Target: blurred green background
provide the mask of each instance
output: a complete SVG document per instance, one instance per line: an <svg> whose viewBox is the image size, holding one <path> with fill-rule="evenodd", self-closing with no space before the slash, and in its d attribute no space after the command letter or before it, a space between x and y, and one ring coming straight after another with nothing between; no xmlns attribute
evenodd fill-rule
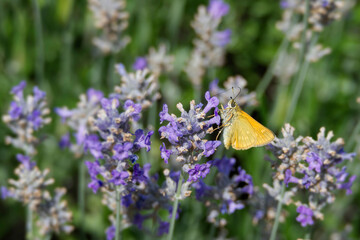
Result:
<svg viewBox="0 0 360 240"><path fill-rule="evenodd" d="M11 98L9 92L12 86L25 79L30 86L37 85L46 92L50 108L61 106L75 107L79 95L91 87L103 90L107 94L111 92L106 80L113 70L111 57L104 57L92 44L92 38L98 33L93 24L92 15L85 0L40 1L0 0L0 114L6 114ZM321 43L332 48L332 53L311 66L291 125L295 127L297 135L309 135L315 137L320 127L325 126L327 130L334 130L335 138L344 137L347 151L359 151L359 133L360 105L355 102L360 95L360 5L356 4L341 20L330 25L320 36ZM165 43L175 58L175 69L170 75L161 77L161 89L170 89L168 95L164 90L157 112L166 101L171 112L178 113L175 104L180 101L186 105L193 97L193 90L182 70L192 48L192 40L195 36L190 24L200 4L208 5L208 1L192 0L127 0L127 10L130 15L128 28L125 32L132 38L131 44L114 56L117 62L123 62L129 71L136 57L146 55L150 47ZM223 83L229 76L240 74L247 79L249 90L254 91L261 80L283 39L283 34L275 28L275 23L281 19L282 12L277 1L259 0L225 0L231 7L230 14L223 19L222 28L230 28L233 34L231 42L227 49L225 66L214 69L204 80L204 90L215 76ZM340 195L334 203L324 209L325 220L303 229L295 220L297 215L294 207L287 208L288 214L285 222L281 224L278 235L280 239L293 239L302 238L310 232L313 239L329 239L334 233L345 233L351 225L349 239L360 239L360 194L358 180L353 187L353 196ZM68 190L67 199L74 214L74 224L78 227L77 197L77 185L79 160L74 158L70 152L59 150L57 142L66 129L52 111L52 123L44 128L39 135L46 138L39 147L36 159L41 168L50 168L57 186L65 186ZM285 115L291 96L288 85L281 85L275 77L260 100L259 105L251 115L278 134L284 124ZM208 239L210 225L206 221L206 209L192 197L181 203L182 212L175 228L175 239ZM11 201L0 201L0 239L24 239L25 210L19 203ZM87 239L105 239L104 231L108 225L108 211L100 202L100 196L88 191L86 199L86 219L83 230ZM231 151L224 154L237 156L238 162L254 177L254 184L262 190L262 183L271 181L271 165L263 159L267 152L262 148L245 151ZM228 236L237 239L255 239L262 227L251 225L252 214L247 208L228 217ZM15 157L18 150L4 144L4 137L11 132L1 121L0 126L0 154L1 158L0 185L6 184L7 179L14 176L13 170L18 164ZM154 134L151 160L154 166L153 172L162 170L162 161L159 156L159 136ZM39 44L43 44L43 54L44 74L42 78L36 74ZM146 237L134 227L123 232L124 239L141 239ZM36 30L35 2L39 6L41 15L42 37ZM70 235L53 236L53 239L81 239L78 228ZM349 167L351 174L360 174L359 157ZM115 73L115 84L120 80ZM145 124L149 113L144 113Z"/></svg>

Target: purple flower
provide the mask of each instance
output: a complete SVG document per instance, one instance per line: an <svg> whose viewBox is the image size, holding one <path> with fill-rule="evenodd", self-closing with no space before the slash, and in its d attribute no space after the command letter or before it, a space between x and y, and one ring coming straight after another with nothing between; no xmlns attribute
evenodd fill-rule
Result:
<svg viewBox="0 0 360 240"><path fill-rule="evenodd" d="M90 151L90 152L94 157L96 159L101 159L103 158L102 149L102 145L98 138L98 136L94 134L92 134L85 137L84 146L84 151Z"/></svg>
<svg viewBox="0 0 360 240"><path fill-rule="evenodd" d="M168 107L165 103L163 106L163 110L161 111L159 115L160 117L160 123L163 123L164 120L171 122L175 120L174 119L168 112Z"/></svg>
<svg viewBox="0 0 360 240"><path fill-rule="evenodd" d="M87 98L89 102L96 103L100 102L103 97L103 93L101 91L93 89L94 88L91 88L87 90Z"/></svg>
<svg viewBox="0 0 360 240"><path fill-rule="evenodd" d="M309 169L311 170L315 169L316 172L320 173L322 164L322 160L321 159L316 153L310 152L309 154L308 152L308 156L307 154L306 160L309 164Z"/></svg>
<svg viewBox="0 0 360 240"><path fill-rule="evenodd" d="M193 169L188 170L189 177L188 181L190 182L192 181L194 182L201 178L205 178L206 176L210 171L211 164L207 163L203 164L196 164Z"/></svg>
<svg viewBox="0 0 360 240"><path fill-rule="evenodd" d="M110 99L104 98L102 98L100 102L101 102L101 105L104 110L108 113L112 111L112 110L117 108L119 105L119 100L115 98Z"/></svg>
<svg viewBox="0 0 360 240"><path fill-rule="evenodd" d="M138 129L137 131L136 129L135 135L136 137L134 141L134 145L138 148L146 148L146 151L149 152L151 148L151 143L150 139L152 135L155 132L151 131L150 131L145 135L143 130L142 129Z"/></svg>
<svg viewBox="0 0 360 240"><path fill-rule="evenodd" d="M231 38L232 31L229 29L227 29L223 31L219 31L214 34L214 37L213 42L216 46L220 47L224 47L230 42Z"/></svg>
<svg viewBox="0 0 360 240"><path fill-rule="evenodd" d="M7 188L5 186L1 186L1 199L5 199L9 197L11 197L11 195Z"/></svg>
<svg viewBox="0 0 360 240"><path fill-rule="evenodd" d="M288 168L285 172L285 177L284 181L287 187L289 183L299 183L299 179L293 176L292 175L292 171L289 169Z"/></svg>
<svg viewBox="0 0 360 240"><path fill-rule="evenodd" d="M211 156L215 151L217 147L221 145L221 141L207 141L204 145L204 146L203 150L204 148L203 154L207 157Z"/></svg>
<svg viewBox="0 0 360 240"><path fill-rule="evenodd" d="M16 155L17 160L23 164L28 171L29 169L29 171L33 169L36 165L36 163L30 160L30 157L25 155L19 154Z"/></svg>
<svg viewBox="0 0 360 240"><path fill-rule="evenodd" d="M126 143L120 143L115 145L113 149L114 151L113 159L120 161L124 160L130 157L130 155L132 155L131 151L133 147L133 143L129 142L124 142Z"/></svg>
<svg viewBox="0 0 360 240"><path fill-rule="evenodd" d="M308 225L313 225L314 223L314 222L312 218L314 214L312 210L309 208L303 205L302 205L297 208L297 213L298 211L299 215L296 219L300 224L301 222L301 226L304 227Z"/></svg>
<svg viewBox="0 0 360 240"><path fill-rule="evenodd" d="M227 14L229 11L229 5L223 2L225 1L222 0L211 0L209 5L208 7L208 11L211 16L216 19L220 18Z"/></svg>
<svg viewBox="0 0 360 240"><path fill-rule="evenodd" d="M96 178L98 174L103 174L104 172L104 171L101 167L98 161L93 162L87 161L85 163L86 167L87 166L89 174L91 178Z"/></svg>
<svg viewBox="0 0 360 240"><path fill-rule="evenodd" d="M136 70L143 70L143 69L147 68L148 64L147 65L147 61L145 57L137 57L134 64L133 65L133 69Z"/></svg>
<svg viewBox="0 0 360 240"><path fill-rule="evenodd" d="M73 115L72 111L66 108L55 108L55 113L61 117L63 123L64 122L65 122L67 118L68 118Z"/></svg>
<svg viewBox="0 0 360 240"><path fill-rule="evenodd" d="M24 80L22 81L17 85L12 88L11 93L12 94L13 94L20 98L23 94L23 91L26 86L26 82Z"/></svg>
<svg viewBox="0 0 360 240"><path fill-rule="evenodd" d="M225 175L229 175L232 169L233 169L236 162L236 159L234 158L230 158L224 157L221 159L216 159L213 161L213 165L217 167L219 172L221 172L225 174Z"/></svg>
<svg viewBox="0 0 360 240"><path fill-rule="evenodd" d="M356 176L354 175L350 177L348 182L344 183L341 183L338 188L340 189L344 189L346 190L346 194L348 195L353 193L352 192L351 188L353 184L354 180L355 182Z"/></svg>
<svg viewBox="0 0 360 240"><path fill-rule="evenodd" d="M206 106L203 110L204 113L206 113L212 108L213 108L217 107L219 103L219 99L216 97L212 97L211 98L210 93L208 90L205 94L205 98L207 101L208 102Z"/></svg>
<svg viewBox="0 0 360 240"><path fill-rule="evenodd" d="M12 120L17 119L21 116L23 109L23 108L16 103L17 102L12 101L10 105L10 109L9 109L8 113L10 116Z"/></svg>
<svg viewBox="0 0 360 240"><path fill-rule="evenodd" d="M290 5L287 0L284 0L280 1L280 7L283 9L289 8L290 6Z"/></svg>
<svg viewBox="0 0 360 240"><path fill-rule="evenodd" d="M219 80L220 79L214 79L209 85L209 90L211 93L216 92L218 92L219 88L218 86Z"/></svg>
<svg viewBox="0 0 360 240"><path fill-rule="evenodd" d="M237 202L229 201L228 204L228 211L226 211L230 214L234 213L236 210L240 210L244 208L245 207L244 204L243 204L239 202Z"/></svg>
<svg viewBox="0 0 360 240"><path fill-rule="evenodd" d="M40 90L36 85L33 89L34 99L37 102L45 98L46 94L45 92Z"/></svg>
<svg viewBox="0 0 360 240"><path fill-rule="evenodd" d="M38 110L36 108L33 112L28 115L27 120L33 125L35 130L38 130L39 129L41 125L43 120L41 114L42 113Z"/></svg>
<svg viewBox="0 0 360 240"><path fill-rule="evenodd" d="M166 126L161 126L159 129L159 133L162 139L163 138L167 138L169 142L173 145L176 145L177 142L179 142L179 137L182 137L183 135L183 134L178 128L177 124L175 122L171 122Z"/></svg>
<svg viewBox="0 0 360 240"><path fill-rule="evenodd" d="M67 148L71 146L70 138L70 134L69 133L65 133L67 134L64 134L61 138L59 142L59 146L62 150L63 149Z"/></svg>
<svg viewBox="0 0 360 240"><path fill-rule="evenodd" d="M126 195L121 198L122 204L124 206L127 208L128 207L133 203L132 199L132 195L130 194L128 194Z"/></svg>
<svg viewBox="0 0 360 240"><path fill-rule="evenodd" d="M211 191L212 187L205 184L203 180L201 178L199 181L191 185L195 188L196 192L196 199L200 201Z"/></svg>
<svg viewBox="0 0 360 240"><path fill-rule="evenodd" d="M140 118L141 108L142 110L141 104L136 104L131 100L127 100L124 105L124 109L126 110L125 114L129 117L131 117L134 121L138 121Z"/></svg>
<svg viewBox="0 0 360 240"><path fill-rule="evenodd" d="M114 170L110 173L112 173L112 179L111 179L108 181L116 185L125 185L128 184L124 181L129 177L129 173L126 171L122 171L120 172L116 170Z"/></svg>
<svg viewBox="0 0 360 240"><path fill-rule="evenodd" d="M329 6L329 1L327 0L322 0L322 6L325 7Z"/></svg>
<svg viewBox="0 0 360 240"><path fill-rule="evenodd" d="M137 213L134 217L133 222L133 224L139 228L140 229L142 229L142 225L144 220L146 220L146 218L142 215Z"/></svg>
<svg viewBox="0 0 360 240"><path fill-rule="evenodd" d="M165 160L164 161L167 165L168 163L168 161L171 155L171 151L166 149L165 143L162 143L161 147L160 145L161 158Z"/></svg>
<svg viewBox="0 0 360 240"><path fill-rule="evenodd" d="M114 239L116 232L116 227L113 225L109 227L106 229L106 238L107 240L111 240Z"/></svg>
<svg viewBox="0 0 360 240"><path fill-rule="evenodd" d="M133 167L133 171L132 180L135 182L143 182L147 180L146 175L145 177L143 169L140 166L139 164L135 164Z"/></svg>
<svg viewBox="0 0 360 240"><path fill-rule="evenodd" d="M101 180L95 179L91 179L91 181L88 185L88 187L92 189L93 191L93 193L97 193L97 190L101 187L103 186L103 182Z"/></svg>
<svg viewBox="0 0 360 240"><path fill-rule="evenodd" d="M170 226L169 222L161 221L160 220L159 225L157 235L160 236L164 234L168 234L169 230L169 226Z"/></svg>

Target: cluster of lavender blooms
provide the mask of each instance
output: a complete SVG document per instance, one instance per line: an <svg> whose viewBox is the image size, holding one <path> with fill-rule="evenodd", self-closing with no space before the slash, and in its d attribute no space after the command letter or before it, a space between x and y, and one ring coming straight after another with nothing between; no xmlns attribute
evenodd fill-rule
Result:
<svg viewBox="0 0 360 240"><path fill-rule="evenodd" d="M158 51L154 47L150 47L148 55L144 57L138 57L133 65L133 69L136 70L143 70L147 68L154 74L158 77L159 76L163 73L172 71L173 70L173 66L174 58L172 55L167 55L167 50L166 45L162 44L158 47Z"/></svg>
<svg viewBox="0 0 360 240"><path fill-rule="evenodd" d="M140 105L143 110L151 106L154 102L158 100L161 96L159 92L158 74L154 74L146 68L137 70L135 73L127 73L127 72L123 64L117 64L116 69L118 73L121 77L121 86L115 86L114 92L116 92L110 96L120 100L121 101L131 100L133 102Z"/></svg>
<svg viewBox="0 0 360 240"><path fill-rule="evenodd" d="M24 99L24 89L27 83L23 80L20 84L12 88L11 92L14 96L14 100L10 105L8 115L3 116L4 121L17 136L16 138L6 137L7 141L15 147L24 151L27 155L17 154L17 160L21 163L15 170L16 179L9 179L10 187L1 186L1 195L3 199L10 198L21 202L29 207L31 211L37 213L37 224L39 228L39 233L43 235L48 235L53 232L58 233L62 232L69 233L73 230L73 226L68 225L72 218L72 214L69 210L65 200L61 200L66 192L65 188L56 188L53 197L46 188L50 185L54 183L54 179L46 177L50 173L49 169L41 170L36 166L36 162L31 160L36 153L36 147L38 140L33 134L46 124L50 123L51 119L45 116L49 113L45 100L46 94L37 87L32 88L34 95L29 95Z"/></svg>
<svg viewBox="0 0 360 240"><path fill-rule="evenodd" d="M150 176L149 172L151 165L149 164L145 164L143 170L141 183L133 186L133 189L121 198L121 203L122 207L121 210L122 220L121 225L123 229L133 225L146 232L151 232L151 230L146 228L144 222L147 220L151 220L152 224L156 226L156 235L160 236L169 232L169 222L162 219L159 214L162 208L169 212L169 218L171 218L172 207L171 202L171 193L175 194L175 190L173 189L165 183L162 187L159 186L158 181L158 175ZM109 191L102 187L103 197L102 203L110 209L112 213L109 217L111 224L106 231L107 239L110 240L114 238L115 232L115 217L117 196L115 191ZM167 179L170 176L166 175Z"/></svg>
<svg viewBox="0 0 360 240"><path fill-rule="evenodd" d="M238 76L232 76L227 79L224 83L224 88L218 87L219 81L217 78L210 83L209 88L211 95L219 96L220 104L226 106L230 98L236 94L240 93L238 97L235 99L238 105L242 108L244 107L255 106L257 105L256 94L255 92L251 92L246 88L247 82L242 76L236 75Z"/></svg>
<svg viewBox="0 0 360 240"><path fill-rule="evenodd" d="M194 48L191 54L190 59L185 69L185 71L195 88L197 89L201 86L203 77L207 68L223 65L225 50L225 46L230 42L231 32L230 28L219 32L218 29L222 19L229 11L229 5L221 0L211 0L208 7L203 6L199 6L198 11L193 22L191 24L196 33L197 37L194 41Z"/></svg>
<svg viewBox="0 0 360 240"><path fill-rule="evenodd" d="M283 138L277 138L267 147L277 159L271 161L273 168L278 170L274 175L274 187L264 185L270 194L286 204L296 204L299 215L296 219L303 226L314 224L314 218L322 220L323 218L321 211L327 204L334 202L336 193L340 190L345 190L347 194L352 194L351 188L356 176L350 176L346 170L346 166L341 167L339 166L347 160L353 160L355 153L346 153L344 150L344 140L340 138L333 142L330 141L334 134L331 131L325 136L325 128L321 128L316 141L310 137L294 137L294 128L287 124L282 130ZM300 189L306 191L308 196L308 202L295 201L293 198ZM280 195L281 187L279 181L281 181L291 190L285 191L285 196L281 199Z"/></svg>
<svg viewBox="0 0 360 240"><path fill-rule="evenodd" d="M73 226L69 225L72 219L72 215L67 206L67 202L61 199L66 192L66 188L56 188L53 197L46 189L50 185L54 183L54 179L46 177L50 172L49 168L42 171L37 167L35 162L29 157L24 155L18 154L16 159L21 163L15 170L15 174L18 179L9 179L9 184L11 185L9 188L5 187L1 187L1 194L3 199L10 198L18 201L30 207L32 211L37 213L38 218L37 223L41 235L47 235L53 232L58 233L62 232L69 233L73 230Z"/></svg>
<svg viewBox="0 0 360 240"><path fill-rule="evenodd" d="M310 27L306 32L306 37L310 48L307 51L306 60L314 63L324 56L329 54L332 50L329 48L325 48L320 44L310 44L311 40L316 32L320 32L333 21L340 19L343 12L342 9L344 5L344 0L310 0L309 3L308 23ZM295 48L300 48L300 39L305 27L301 19L294 16L298 14L304 18L306 14L306 1L298 0L282 0L280 4L284 11L282 20L276 24L277 28L283 32L289 40L293 42Z"/></svg>
<svg viewBox="0 0 360 240"><path fill-rule="evenodd" d="M3 120L16 137L8 136L4 139L6 143L22 150L28 155L35 155L36 151L35 147L39 140L34 135L34 131L37 131L45 125L51 122L51 118L47 117L50 111L47 107L45 96L47 95L37 87L33 87L33 95L29 95L25 98L23 92L27 82L23 81L20 84L12 88L11 93L13 96L13 100L10 104L9 113L3 116Z"/></svg>
<svg viewBox="0 0 360 240"><path fill-rule="evenodd" d="M101 108L100 101L103 97L103 93L100 91L91 88L87 90L86 94L80 94L80 100L77 104L77 107L73 109L69 109L66 107L59 108L55 108L55 112L61 117L63 123L64 123L73 131L75 131L74 135L75 139L75 143L72 143L70 133L66 133L61 139L59 144L61 148L69 147L76 157L81 157L84 153L84 145L86 138L91 138L94 133L96 132L96 128L94 124L94 121L96 114Z"/></svg>
<svg viewBox="0 0 360 240"><path fill-rule="evenodd" d="M196 199L204 203L208 210L207 221L213 224L217 227L224 228L226 224L226 219L221 218L221 214L232 214L237 210L244 209L246 200L250 198L253 194L253 186L252 177L246 173L246 171L240 167L235 168L236 159L224 157L221 159L216 159L210 163L217 168L218 172L215 181L216 186L211 186L207 185L201 180L193 185L196 191Z"/></svg>
<svg viewBox="0 0 360 240"><path fill-rule="evenodd" d="M123 227L133 225L143 230L142 222L147 219L152 219L157 221L159 226L158 234L166 233L169 224L161 219L158 214L161 207L171 211L169 200L164 190L157 185L157 177L150 177L148 173L150 166L146 164L142 169L137 162L138 158L136 154L143 147L149 152L151 148L150 136L154 133L151 131L147 133L142 129L138 129L132 134L131 127L135 122L139 120L142 108L140 103L135 103L131 100L127 100L122 105L122 111L119 113L120 101L116 98L109 99L103 98L101 101L102 108L98 113L95 125L101 138L101 140L95 135L85 141L85 150L90 152L95 158L94 162L87 161L86 164L88 168L91 181L88 185L95 194L100 188L103 193L103 202L112 210L114 210L120 194L122 207L121 211ZM115 218L112 214L110 217L111 225L106 231L108 239L112 239L115 234ZM153 210L153 213L141 214L141 211Z"/></svg>
<svg viewBox="0 0 360 240"><path fill-rule="evenodd" d="M201 164L198 163L203 156L207 158L211 156L219 145L221 145L220 141L205 140L205 135L213 133L213 124L220 125L220 118L217 107L220 101L215 97L211 97L209 92L206 92L205 97L207 103L205 107L201 103L196 105L194 99L190 103L190 109L188 112L184 109L182 104L178 102L177 107L181 113L180 117L168 113L168 106L164 103L163 109L160 113L160 123L167 121L167 125L161 126L159 129L159 133L162 139L167 139L172 147L167 149L164 142L160 147L161 157L167 164L172 156L175 158L177 163L181 165L183 171L188 174L188 183L195 182L201 178L203 178L209 173L211 164L207 163ZM205 116L214 108L214 115L210 118ZM184 191L186 191L186 187L184 187Z"/></svg>
<svg viewBox="0 0 360 240"><path fill-rule="evenodd" d="M128 22L129 14L125 10L126 4L126 0L108 0L104 1L100 0L88 0L90 10L93 12L95 23L95 27L101 30L101 36L97 37L93 39L93 44L101 50L105 54L114 54L119 52L123 48L130 42L130 37L122 35L124 31L128 26Z"/></svg>

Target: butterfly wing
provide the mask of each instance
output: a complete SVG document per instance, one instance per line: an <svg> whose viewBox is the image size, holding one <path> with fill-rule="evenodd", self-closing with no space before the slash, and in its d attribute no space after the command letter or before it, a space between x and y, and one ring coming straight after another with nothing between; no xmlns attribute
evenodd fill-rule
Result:
<svg viewBox="0 0 360 240"><path fill-rule="evenodd" d="M245 112L241 110L240 111L240 118L246 119L252 127L254 130L256 140L254 146L256 146L256 147L265 145L271 142L275 137L274 133L270 130L262 125Z"/></svg>
<svg viewBox="0 0 360 240"><path fill-rule="evenodd" d="M256 145L256 137L255 130L247 119L238 114L236 114L232 117L231 124L228 125L230 126L225 127L224 132L224 144L226 149L228 149L231 145L234 149L239 150L245 150L250 148Z"/></svg>

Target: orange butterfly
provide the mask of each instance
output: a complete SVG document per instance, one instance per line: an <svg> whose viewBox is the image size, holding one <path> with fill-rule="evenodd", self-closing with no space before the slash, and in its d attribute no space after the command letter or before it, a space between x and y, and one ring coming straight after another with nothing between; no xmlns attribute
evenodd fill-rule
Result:
<svg viewBox="0 0 360 240"><path fill-rule="evenodd" d="M223 129L219 133L224 129L224 143L226 150L231 146L237 150L244 150L248 149L252 147L257 147L265 145L271 142L275 137L274 133L270 130L262 125L245 112L241 110L237 103L231 98L226 108L221 105L222 109L220 111L221 118L223 119Z"/></svg>

